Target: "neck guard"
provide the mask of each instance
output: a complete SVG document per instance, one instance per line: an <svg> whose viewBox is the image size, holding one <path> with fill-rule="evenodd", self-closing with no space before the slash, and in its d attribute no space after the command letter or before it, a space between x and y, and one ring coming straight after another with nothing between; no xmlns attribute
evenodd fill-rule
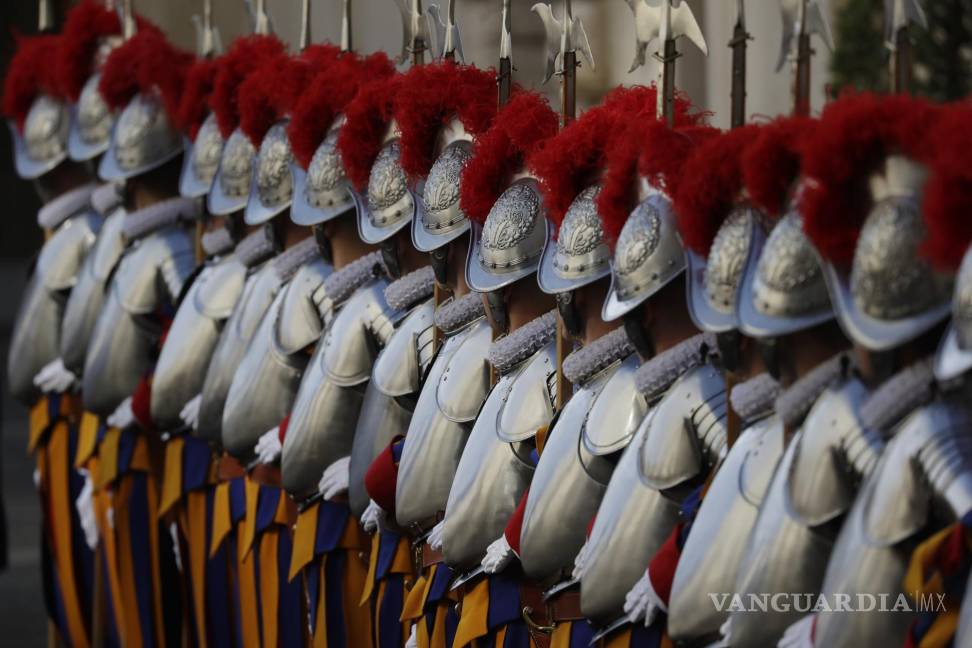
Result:
<svg viewBox="0 0 972 648"><path fill-rule="evenodd" d="M96 190L96 185L92 183L74 189L62 194L41 207L37 215L37 220L40 227L54 229L67 219L90 205L92 193Z"/></svg>
<svg viewBox="0 0 972 648"><path fill-rule="evenodd" d="M140 239L158 230L176 223L192 221L198 218L201 212L200 202L195 199L176 197L149 206L126 215L123 224L123 233L126 240L133 241Z"/></svg>
<svg viewBox="0 0 972 648"><path fill-rule="evenodd" d="M556 333L557 311L550 311L520 327L492 343L489 352L489 361L501 374L509 371L541 349L553 340Z"/></svg>
<svg viewBox="0 0 972 648"><path fill-rule="evenodd" d="M434 315L434 325L446 335L450 335L464 328L469 324L485 316L485 308L480 293L471 292L457 299L452 299L440 305Z"/></svg>
<svg viewBox="0 0 972 648"><path fill-rule="evenodd" d="M394 310L404 310L428 298L433 294L435 278L432 266L425 266L401 277L387 286L384 293L385 299Z"/></svg>
<svg viewBox="0 0 972 648"><path fill-rule="evenodd" d="M105 216L122 205L123 199L122 190L123 186L115 183L106 183L99 186L92 192L90 201L94 210Z"/></svg>
<svg viewBox="0 0 972 648"><path fill-rule="evenodd" d="M765 417L772 413L775 402L782 390L778 382L768 373L762 373L744 382L734 386L730 395L731 406L743 422L750 423Z"/></svg>
<svg viewBox="0 0 972 648"><path fill-rule="evenodd" d="M574 385L582 385L611 365L625 358L634 352L634 348L627 336L623 326L598 338L589 344L573 352L564 360L563 367L564 376Z"/></svg>
<svg viewBox="0 0 972 648"><path fill-rule="evenodd" d="M879 386L862 405L860 413L860 422L865 430L884 431L889 429L914 410L930 401L934 395L936 383L933 370L934 358L929 357L918 361L895 374Z"/></svg>
<svg viewBox="0 0 972 648"><path fill-rule="evenodd" d="M217 229L206 232L201 236L201 245L204 252L207 257L211 257L226 254L234 248L234 242L231 234L224 226Z"/></svg>
<svg viewBox="0 0 972 648"><path fill-rule="evenodd" d="M661 397L676 380L689 370L704 363L706 359L716 348L714 337L704 334L698 334L657 355L639 368L635 376L636 388L651 402Z"/></svg>
<svg viewBox="0 0 972 648"><path fill-rule="evenodd" d="M785 425L793 427L800 424L813 404L823 391L844 375L850 364L850 358L842 352L816 367L785 390L777 397L775 407L777 413Z"/></svg>
<svg viewBox="0 0 972 648"><path fill-rule="evenodd" d="M236 256L245 267L250 268L264 261L275 253L273 242L267 235L265 229L261 228L252 232L236 245L235 252Z"/></svg>
<svg viewBox="0 0 972 648"><path fill-rule="evenodd" d="M357 259L341 269L333 273L326 278L324 284L324 294L335 305L343 303L360 287L369 281L384 274L380 252L371 252Z"/></svg>
<svg viewBox="0 0 972 648"><path fill-rule="evenodd" d="M316 239L312 236L301 241L292 247L284 251L273 260L273 268L281 282L288 282L302 266L319 256L319 252Z"/></svg>

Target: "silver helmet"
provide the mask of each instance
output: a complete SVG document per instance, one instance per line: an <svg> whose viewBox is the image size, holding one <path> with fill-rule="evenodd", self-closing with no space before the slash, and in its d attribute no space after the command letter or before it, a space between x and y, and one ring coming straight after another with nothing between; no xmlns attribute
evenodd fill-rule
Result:
<svg viewBox="0 0 972 648"><path fill-rule="evenodd" d="M411 222L414 216L416 201L408 185L407 178L400 162L401 151L397 126L393 123L389 129L389 135L371 167L366 196L354 195L357 210L359 233L363 241L369 244L377 244L387 240Z"/></svg>
<svg viewBox="0 0 972 648"><path fill-rule="evenodd" d="M416 204L416 213L412 223L412 241L417 250L424 252L430 252L454 240L470 229L469 220L460 208L460 182L462 171L472 156L471 138L458 119L454 117L440 133L436 150L440 151L418 193Z"/></svg>
<svg viewBox="0 0 972 648"><path fill-rule="evenodd" d="M952 280L936 272L918 254L920 243L924 239L925 229L920 209L920 194L926 175L924 168L903 156L888 156L884 171L871 178L871 191L874 204L859 233L849 276L839 271L831 263L824 263L824 274L838 320L847 335L857 343L873 351L883 351L908 342L933 327L948 315Z"/></svg>
<svg viewBox="0 0 972 648"><path fill-rule="evenodd" d="M291 170L294 159L287 132L288 119L276 123L269 129L262 140L253 171L253 177L249 189L249 196L244 214L244 219L247 225L259 225L268 221L289 207L292 202L294 185Z"/></svg>
<svg viewBox="0 0 972 648"><path fill-rule="evenodd" d="M179 188L181 196L189 198L197 198L206 195L211 189L219 164L225 141L219 129L215 114L210 112L199 128L194 141L186 138L185 143L186 154L183 163Z"/></svg>
<svg viewBox="0 0 972 648"><path fill-rule="evenodd" d="M219 164L207 198L207 208L212 215L227 215L238 211L247 206L256 155L256 149L250 140L240 128L236 128L227 139L221 152Z"/></svg>
<svg viewBox="0 0 972 648"><path fill-rule="evenodd" d="M126 180L158 168L183 152L182 138L174 127L166 110L160 93L155 91L138 93L122 111L115 125L108 149L99 166L99 176L106 181Z"/></svg>
<svg viewBox="0 0 972 648"><path fill-rule="evenodd" d="M685 268L685 253L677 231L675 215L669 198L656 189L646 197L629 216L620 233L614 254L610 289L602 310L602 318L606 321L616 320L635 308L681 274Z"/></svg>
<svg viewBox="0 0 972 648"><path fill-rule="evenodd" d="M543 200L536 181L529 177L521 177L513 182L498 198L490 210L482 227L473 227L473 239L470 246L466 266L466 283L478 292L488 292L499 289L536 272L546 239L548 226Z"/></svg>
<svg viewBox="0 0 972 648"><path fill-rule="evenodd" d="M951 380L963 374L972 367L972 246L965 253L956 279L951 308L951 322L937 352L934 369L936 377L940 380Z"/></svg>
<svg viewBox="0 0 972 648"><path fill-rule="evenodd" d="M592 186L580 192L575 198L566 212L556 239L552 239L553 228L548 228L548 237L541 259L538 274L538 283L543 291L552 294L567 292L597 281L610 273L610 251L604 237L603 226L595 203L600 187Z"/></svg>
<svg viewBox="0 0 972 648"><path fill-rule="evenodd" d="M90 160L105 152L108 148L116 116L115 112L110 109L98 90L101 74L95 74L84 84L76 105L72 107L72 116L68 142L68 152L72 160L80 162Z"/></svg>
<svg viewBox="0 0 972 648"><path fill-rule="evenodd" d="M21 179L30 180L35 179L52 170L67 158L67 143L70 120L69 111L61 101L43 93L34 100L27 114L21 131L11 122L10 126L14 141L14 152L16 172Z"/></svg>
<svg viewBox="0 0 972 648"><path fill-rule="evenodd" d="M291 213L292 220L299 225L309 226L328 221L347 212L355 207L337 145L337 139L344 120L343 116L339 116L317 149L306 172L296 161L292 166L293 184L293 203Z"/></svg>

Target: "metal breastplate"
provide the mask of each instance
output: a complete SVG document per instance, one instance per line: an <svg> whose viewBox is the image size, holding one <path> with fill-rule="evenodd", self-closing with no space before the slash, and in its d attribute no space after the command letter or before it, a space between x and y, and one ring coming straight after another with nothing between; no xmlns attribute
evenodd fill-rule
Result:
<svg viewBox="0 0 972 648"><path fill-rule="evenodd" d="M417 525L427 526L445 507L456 470L472 426L471 422L486 396L489 383L489 371L486 357L491 339L492 330L487 321L482 318L446 339L428 374L409 425L399 466L396 493L396 515L398 523L407 529Z"/></svg>
<svg viewBox="0 0 972 648"><path fill-rule="evenodd" d="M299 309L305 301L312 301L315 292L330 271L330 266L318 258L304 265L277 295L253 336L230 385L223 412L222 441L224 448L232 455L245 463L252 459L255 444L261 435L279 424L291 410L309 357L301 348L293 351L280 347L277 330L287 308ZM316 277L318 282L306 281L307 277Z"/></svg>
<svg viewBox="0 0 972 648"><path fill-rule="evenodd" d="M383 294L387 281L378 279L362 287L349 298L329 323L303 377L291 412L281 457L282 486L298 500L314 494L323 471L335 461L350 454L356 425L360 414L365 387L379 347L369 326L389 309Z"/></svg>
<svg viewBox="0 0 972 648"><path fill-rule="evenodd" d="M968 415L953 404L939 401L919 409L902 423L893 439L889 442L875 471L864 484L839 535L826 571L822 592L829 596L864 593L887 596L893 602L901 590L903 577L911 557L912 541L920 540L947 520L934 520L933 512L941 514L950 506L949 517L968 513L969 468L972 464ZM815 644L823 646L895 645L901 642L912 616L905 613L883 614L844 614L823 612L818 615ZM964 494L959 508L956 495Z"/></svg>
<svg viewBox="0 0 972 648"><path fill-rule="evenodd" d="M84 213L68 219L60 226L42 248L35 267L24 293L14 324L8 360L8 376L12 394L23 403L31 404L41 395L32 382L34 377L45 365L59 357L62 319L68 294L75 283L84 259L94 242L100 219L93 213Z"/></svg>
<svg viewBox="0 0 972 648"><path fill-rule="evenodd" d="M109 277L124 249L122 232L125 210L115 209L103 222L93 247L85 260L65 308L62 324L60 355L66 367L77 374L83 370L87 346L104 303Z"/></svg>
<svg viewBox="0 0 972 648"><path fill-rule="evenodd" d="M962 601L958 624L953 641L954 648L968 648L972 647L972 577L970 577Z"/></svg>
<svg viewBox="0 0 972 648"><path fill-rule="evenodd" d="M190 275L195 264L192 238L187 228L171 225L135 242L123 256L112 279L104 308L98 320L87 351L82 384L83 401L86 410L106 417L127 397L131 395L143 375L153 363L161 330L160 324L152 316L161 307L173 302L181 290L183 281Z"/></svg>
<svg viewBox="0 0 972 648"><path fill-rule="evenodd" d="M550 431L530 486L520 537L520 560L527 575L540 582L546 582L572 567L577 554L584 542L589 521L596 512L607 484L589 474L582 459L582 433L586 424L601 425L588 417L594 403L611 387L611 380L619 368L615 366L599 374L575 391L560 413L554 426Z"/></svg>
<svg viewBox="0 0 972 648"><path fill-rule="evenodd" d="M523 493L528 486L534 470L533 466L517 454L517 445L505 442L497 436L497 423L512 392L532 386L520 384L523 367L543 355L549 356L555 353L555 344L549 343L519 367L502 376L489 394L478 416L462 453L446 506L443 533L443 551L446 562L452 566L466 570L478 565L488 545L502 534Z"/></svg>
<svg viewBox="0 0 972 648"><path fill-rule="evenodd" d="M234 310L220 335L208 367L203 384L197 435L210 442L220 442L224 407L231 383L255 332L281 287L279 279L271 263L265 263L260 269L250 275Z"/></svg>
<svg viewBox="0 0 972 648"><path fill-rule="evenodd" d="M163 430L170 430L181 426L180 412L187 402L200 393L208 366L224 323L243 289L246 277L246 267L232 256L226 256L201 271L184 297L176 313L159 356L152 381L151 416L156 425Z"/></svg>
<svg viewBox="0 0 972 648"><path fill-rule="evenodd" d="M613 375L611 388L603 393L592 405L588 419L596 424L584 426L582 434L583 450L594 457L602 457L624 449L633 437L648 411L647 400L636 390L635 375L640 365L640 359L634 354L623 361Z"/></svg>
<svg viewBox="0 0 972 648"><path fill-rule="evenodd" d="M733 592L738 569L770 481L783 450L783 424L775 415L749 426L741 435L730 451L710 484L681 553L673 581L669 603L669 631L673 639L697 639L714 635L728 615L728 610L719 610L710 600L708 593Z"/></svg>
<svg viewBox="0 0 972 648"><path fill-rule="evenodd" d="M421 388L421 381L432 359L432 349L434 305L431 299L413 308L397 325L375 362L371 380L367 387L352 444L350 467L349 498L352 512L359 517L371 501L364 484L365 474L373 461L391 442L395 437L406 433L415 405L415 399Z"/></svg>

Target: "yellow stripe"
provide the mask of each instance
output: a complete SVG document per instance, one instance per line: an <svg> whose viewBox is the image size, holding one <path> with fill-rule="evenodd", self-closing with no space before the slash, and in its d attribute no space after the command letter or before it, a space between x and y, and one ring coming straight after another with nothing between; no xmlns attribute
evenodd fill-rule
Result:
<svg viewBox="0 0 972 648"><path fill-rule="evenodd" d="M97 447L97 434L100 422L98 417L94 414L89 412L84 412L82 415L79 430L78 443L74 463L76 467L82 467L94 453Z"/></svg>
<svg viewBox="0 0 972 648"><path fill-rule="evenodd" d="M382 646L381 633L381 623L380 614L381 602L383 599L387 582L383 579L378 585L378 589L376 597L376 602L374 607L375 611L375 647Z"/></svg>
<svg viewBox="0 0 972 648"><path fill-rule="evenodd" d="M41 437L48 427L50 423L48 408L48 398L45 396L40 398L30 410L29 417L29 432L27 448L29 453L34 451Z"/></svg>
<svg viewBox="0 0 972 648"><path fill-rule="evenodd" d="M428 640L429 648L449 648L446 643L446 620L451 606L451 602L445 604L441 603L437 604L436 609L432 635ZM419 627L423 629L427 628L426 623L420 622Z"/></svg>
<svg viewBox="0 0 972 648"><path fill-rule="evenodd" d="M326 584L327 554L320 559L319 570L318 597L317 608L314 612L316 617L315 631L313 639L313 648L328 648L326 617ZM356 645L350 641L348 645Z"/></svg>
<svg viewBox="0 0 972 648"><path fill-rule="evenodd" d="M278 640L277 625L279 602L279 589L277 563L278 538L279 529L272 527L261 535L259 545L260 567L260 599L263 624L263 648L276 648Z"/></svg>
<svg viewBox="0 0 972 648"><path fill-rule="evenodd" d="M342 592L342 599L345 621L345 628L348 646L368 646L372 640L373 624L371 606L358 604L367 582L367 563L363 554L356 549L349 549L346 556L345 567L344 586ZM358 521L352 516L349 520L349 526L359 530ZM322 577L322 587L324 582Z"/></svg>
<svg viewBox="0 0 972 648"><path fill-rule="evenodd" d="M182 488L183 450L185 442L182 437L169 439L165 446L165 453L161 500L159 506L159 517L164 516L180 499Z"/></svg>
<svg viewBox="0 0 972 648"><path fill-rule="evenodd" d="M209 555L212 559L218 551L224 540L230 532L232 528L232 522L230 508L230 494L229 490L230 486L230 482L223 482L217 485L214 498L211 547L209 549Z"/></svg>
<svg viewBox="0 0 972 648"><path fill-rule="evenodd" d="M551 635L549 647L547 648L570 648L570 644L573 622L563 622L557 624Z"/></svg>
<svg viewBox="0 0 972 648"><path fill-rule="evenodd" d="M244 645L248 647L253 646L259 646L260 639L259 620L259 611L257 603L257 576L255 568L255 562L243 549L244 528L246 524L242 522L237 525L238 548L237 555L237 564L238 582L241 611L241 621Z"/></svg>
<svg viewBox="0 0 972 648"><path fill-rule="evenodd" d="M414 585L407 594L405 599L401 616L401 621L413 621L422 617L425 605L434 576L436 567L434 564L428 571L417 579Z"/></svg>
<svg viewBox="0 0 972 648"><path fill-rule="evenodd" d="M629 648L631 640L632 628L628 627L607 639L602 641L604 648Z"/></svg>
<svg viewBox="0 0 972 648"><path fill-rule="evenodd" d="M919 648L944 648L951 646L958 625L959 615L959 606L953 604L945 612L938 615L932 625L919 644Z"/></svg>
<svg viewBox="0 0 972 648"><path fill-rule="evenodd" d="M453 644L453 648L462 648L478 638L485 636L488 632L489 586L488 578L483 578L463 598L460 618Z"/></svg>
<svg viewBox="0 0 972 648"><path fill-rule="evenodd" d="M196 621L197 638L199 646L206 646L207 629L206 624L206 589L208 585L205 578L206 556L205 540L207 507L206 502L206 490L189 492L185 503L188 523L187 544L189 556L190 576L190 584L192 592Z"/></svg>
<svg viewBox="0 0 972 648"><path fill-rule="evenodd" d="M410 540L404 536L399 538L395 553L389 573L406 574L412 574L414 568L411 553L412 549Z"/></svg>
<svg viewBox="0 0 972 648"><path fill-rule="evenodd" d="M292 555L289 571L288 580L292 581L314 558L314 549L318 524L319 502L316 502L299 513L295 524Z"/></svg>
<svg viewBox="0 0 972 648"><path fill-rule="evenodd" d="M374 591L375 581L377 570L378 553L380 544L380 534L376 532L372 537L372 542L371 551L369 557L369 563L366 581L359 604L363 606L369 602Z"/></svg>
<svg viewBox="0 0 972 648"><path fill-rule="evenodd" d="M117 478L119 441L121 432L116 428L108 428L99 446L99 471L97 477L93 476L96 486L103 487L113 482Z"/></svg>
<svg viewBox="0 0 972 648"><path fill-rule="evenodd" d="M143 645L142 632L148 630L141 628L137 605L137 595L130 529L129 510L131 502L132 480L131 476L124 476L117 484L115 499L113 503L117 553L120 566L119 572L122 589L120 593L125 617L126 634L125 641L126 648L139 648Z"/></svg>
<svg viewBox="0 0 972 648"><path fill-rule="evenodd" d="M151 474L146 477L148 500L148 516L151 568L153 579L152 583L154 620L156 639L159 646L166 646L165 634L166 630L163 611L160 543L157 505L158 499L158 488L154 478ZM176 628L171 630L176 633Z"/></svg>
<svg viewBox="0 0 972 648"><path fill-rule="evenodd" d="M124 598L119 567L119 559L115 533L108 521L108 511L111 506L112 498L112 492L105 490L95 492L94 499L96 516L101 540L101 549L104 555L111 592L110 599L115 625L118 630L121 645L127 645L126 617L123 602Z"/></svg>
<svg viewBox="0 0 972 648"><path fill-rule="evenodd" d="M248 474L245 478L245 510L243 544L243 550L244 556L249 553L255 540L256 526L256 516L260 486L257 482L252 480Z"/></svg>

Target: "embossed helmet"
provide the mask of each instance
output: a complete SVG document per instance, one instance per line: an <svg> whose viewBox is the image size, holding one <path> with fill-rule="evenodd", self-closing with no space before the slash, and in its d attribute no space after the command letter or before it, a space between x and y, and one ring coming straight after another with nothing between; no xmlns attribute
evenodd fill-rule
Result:
<svg viewBox="0 0 972 648"><path fill-rule="evenodd" d="M212 93L209 100L209 104L224 142L216 172L207 199L208 211L215 215L227 215L245 208L250 194L250 186L257 149L239 127L240 117L238 98L240 85L263 62L273 57L283 55L286 47L276 36L259 34L237 39L230 47L226 54L217 59Z"/></svg>
<svg viewBox="0 0 972 648"><path fill-rule="evenodd" d="M179 189L182 196L189 198L200 198L209 192L216 173L225 141L219 129L215 114L209 110L208 99L212 91L216 68L216 62L204 57L198 57L187 74L186 86L179 105L178 124L184 135L185 154L180 177Z"/></svg>
<svg viewBox="0 0 972 648"><path fill-rule="evenodd" d="M16 172L23 179L35 179L51 171L67 158L67 140L70 122L68 109L63 100L53 66L48 63L57 53L61 45L61 37L52 35L19 38L16 51L8 70L4 89L3 110L8 119L14 142L14 157Z"/></svg>
<svg viewBox="0 0 972 648"><path fill-rule="evenodd" d="M466 263L465 278L469 287L478 292L488 292L499 289L536 272L547 236L547 223L542 195L536 180L524 171L525 160L540 143L553 136L557 130L557 116L542 97L532 92L519 92L497 114L492 126L474 142L472 156L462 173L460 204L462 210L472 222L472 238Z"/></svg>
<svg viewBox="0 0 972 648"><path fill-rule="evenodd" d="M309 226L328 221L355 208L337 145L338 135L345 121L344 112L346 106L355 96L360 86L370 80L387 78L394 73L394 66L382 51L363 58L346 51L336 62L317 74L294 107L288 133L295 159L292 169L294 192L291 217L295 224Z"/></svg>
<svg viewBox="0 0 972 648"><path fill-rule="evenodd" d="M934 124L939 110L927 102L903 96L886 97L864 94L842 99L825 109L815 136L807 148L804 164L805 174L811 178L801 201L805 230L823 258L824 275L837 318L845 333L855 342L872 351L885 351L914 339L944 319L948 315L951 278L935 271L918 253L927 231L920 204L931 147L925 135L928 124Z"/></svg>
<svg viewBox="0 0 972 648"><path fill-rule="evenodd" d="M750 199L768 216L776 221L760 254L750 254L745 268L739 307L740 328L745 334L759 338L780 336L810 328L834 318L822 270L815 249L802 230L802 216L797 208L801 145L813 136L817 122L804 116L779 119L765 126L743 154L743 176Z"/></svg>
<svg viewBox="0 0 972 648"><path fill-rule="evenodd" d="M738 306L744 268L750 255L759 254L766 237L765 216L742 197L741 159L744 148L759 132L759 126L747 125L723 133L698 147L685 164L674 202L679 231L687 251L687 284L689 312L697 326L705 331L716 333L726 332L738 327Z"/></svg>
<svg viewBox="0 0 972 648"><path fill-rule="evenodd" d="M122 109L113 131L108 149L100 161L99 176L106 181L126 180L158 168L183 152L183 143L175 124L179 101L192 55L177 49L157 29L145 27L112 51L105 64L99 86L100 91L110 110Z"/></svg>

